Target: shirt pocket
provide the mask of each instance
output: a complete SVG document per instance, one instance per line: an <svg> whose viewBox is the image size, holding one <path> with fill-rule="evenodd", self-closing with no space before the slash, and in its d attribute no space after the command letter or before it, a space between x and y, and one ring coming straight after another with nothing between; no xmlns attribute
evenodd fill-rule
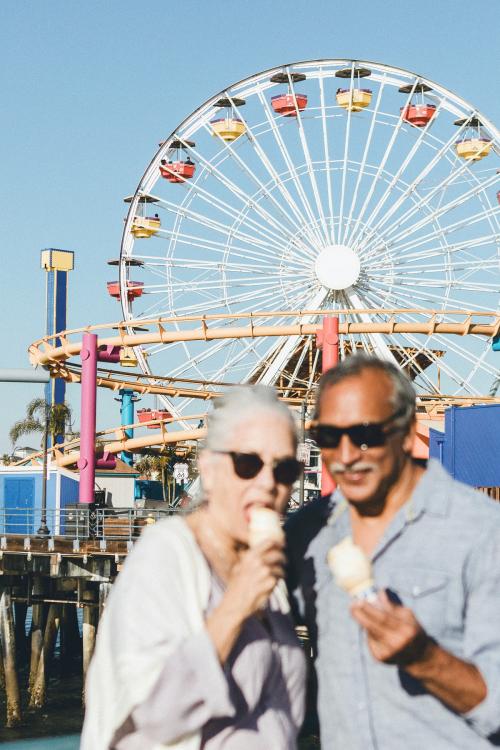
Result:
<svg viewBox="0 0 500 750"><path fill-rule="evenodd" d="M386 587L392 594L394 599L410 609L426 632L431 636L437 638L446 631L447 623L447 610L449 579L446 573L416 568L405 568L390 575L390 582Z"/></svg>

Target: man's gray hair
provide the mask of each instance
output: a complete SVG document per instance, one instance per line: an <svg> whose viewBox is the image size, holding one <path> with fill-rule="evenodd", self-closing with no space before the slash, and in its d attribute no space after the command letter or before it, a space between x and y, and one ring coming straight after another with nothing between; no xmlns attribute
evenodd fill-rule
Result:
<svg viewBox="0 0 500 750"><path fill-rule="evenodd" d="M205 445L208 450L218 450L228 448L228 439L235 428L247 419L253 417L257 414L272 414L285 420L289 425L294 441L297 442L297 435L296 424L292 413L285 403L278 399L275 389L269 386L261 385L244 385L231 388L225 395L214 400L214 408L208 417L208 427Z"/></svg>
<svg viewBox="0 0 500 750"><path fill-rule="evenodd" d="M395 363L365 354L356 354L347 357L336 366L327 371L320 379L316 402L315 418L317 419L319 415L321 400L327 390L331 387L349 378L357 376L366 370L374 370L387 375L393 384L393 391L391 395L391 401L395 412L401 412L401 416L395 421L395 425L407 431L415 418L416 404L416 392L410 380L406 375Z"/></svg>

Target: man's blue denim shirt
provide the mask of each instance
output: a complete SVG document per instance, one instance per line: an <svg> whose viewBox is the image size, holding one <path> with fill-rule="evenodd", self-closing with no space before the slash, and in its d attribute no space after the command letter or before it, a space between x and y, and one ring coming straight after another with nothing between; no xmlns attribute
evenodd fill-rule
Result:
<svg viewBox="0 0 500 750"><path fill-rule="evenodd" d="M322 749L329 750L475 750L500 746L500 506L483 494L453 480L437 462L430 461L412 496L390 524L372 556L376 587L388 589L406 606L410 607L427 633L449 652L477 666L489 689L484 701L464 716L451 711L400 668L375 661L368 648L365 633L349 614L349 596L336 586L325 560L329 549L351 533L349 513L342 511L345 501L338 490L330 500L319 499L292 515L286 525L289 562L288 581L297 613L309 627L316 656L319 713Z"/></svg>

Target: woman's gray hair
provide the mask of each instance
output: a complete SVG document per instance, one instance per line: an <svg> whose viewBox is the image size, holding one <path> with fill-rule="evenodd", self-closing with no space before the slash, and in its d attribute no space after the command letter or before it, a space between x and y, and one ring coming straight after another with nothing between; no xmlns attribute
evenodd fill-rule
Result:
<svg viewBox="0 0 500 750"><path fill-rule="evenodd" d="M231 446L227 444L234 429L248 418L253 417L257 414L272 414L285 420L289 425L295 444L297 440L297 432L295 420L289 408L283 402L278 399L275 389L269 386L261 385L243 385L231 388L225 395L214 400L214 408L208 417L208 428L205 443L206 448L210 450L221 450Z"/></svg>
<svg viewBox="0 0 500 750"><path fill-rule="evenodd" d="M402 414L394 423L403 430L408 431L415 417L416 405L416 392L411 382L407 376L395 363L365 354L355 354L347 357L336 366L325 373L320 380L316 403L315 416L316 420L319 415L321 400L325 392L331 387L351 377L357 376L367 369L376 370L387 375L392 382L393 388L391 400L394 411Z"/></svg>

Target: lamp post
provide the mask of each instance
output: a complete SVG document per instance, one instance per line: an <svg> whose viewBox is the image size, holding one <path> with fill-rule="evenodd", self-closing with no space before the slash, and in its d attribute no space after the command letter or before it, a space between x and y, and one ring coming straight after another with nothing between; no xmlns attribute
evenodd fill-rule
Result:
<svg viewBox="0 0 500 750"><path fill-rule="evenodd" d="M42 480L41 516L40 526L37 532L37 536L46 537L50 535L50 531L47 525L47 489L48 467L48 458L47 454L49 426L49 406L45 401L44 416L43 449Z"/></svg>

